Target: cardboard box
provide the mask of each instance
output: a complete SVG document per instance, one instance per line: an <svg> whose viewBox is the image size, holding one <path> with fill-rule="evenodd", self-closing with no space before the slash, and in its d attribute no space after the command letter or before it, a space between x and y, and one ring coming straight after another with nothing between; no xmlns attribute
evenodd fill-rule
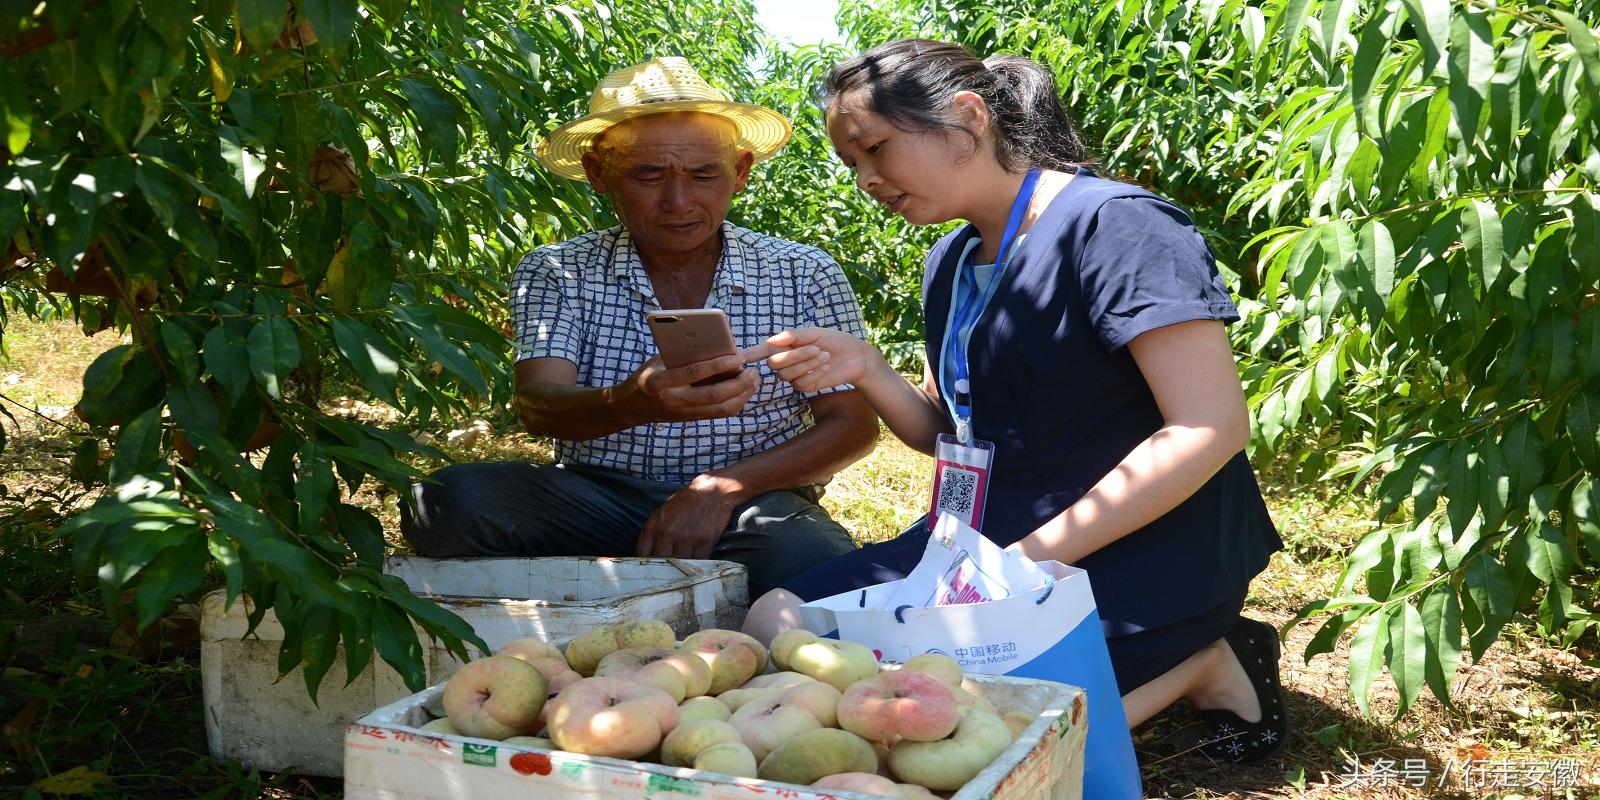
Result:
<svg viewBox="0 0 1600 800"><path fill-rule="evenodd" d="M492 649L518 637L535 636L562 646L580 632L600 624L635 619L660 619L682 636L704 628L738 628L748 605L745 567L730 562L706 560L572 558L439 560L396 557L387 561L385 571L403 578L414 591L464 618ZM316 705L310 701L299 669L278 680L277 653L284 634L277 618L269 611L251 638L245 638L249 603L244 598L224 610L225 592L207 594L202 603L202 681L204 712L211 755L217 759L236 758L246 767L273 771L293 768L303 773L336 777L342 774L341 738L351 720L412 693L389 665L375 657L372 664L348 687L342 652L335 660L321 686ZM460 667L459 660L419 631L430 685L444 681Z"/></svg>
<svg viewBox="0 0 1600 800"><path fill-rule="evenodd" d="M704 800L751 800L762 796L797 800L870 800L871 795L806 787L639 762L506 745L500 742L420 731L429 718L423 707L443 691L440 685L364 715L348 728L345 738L345 797L349 800L433 800L440 798L571 800L628 800L683 797ZM1040 716L984 771L953 795L954 800L1080 800L1087 715L1082 691L1075 687L1039 680L980 675L967 678L968 689L992 702L1001 713L1024 709Z"/></svg>

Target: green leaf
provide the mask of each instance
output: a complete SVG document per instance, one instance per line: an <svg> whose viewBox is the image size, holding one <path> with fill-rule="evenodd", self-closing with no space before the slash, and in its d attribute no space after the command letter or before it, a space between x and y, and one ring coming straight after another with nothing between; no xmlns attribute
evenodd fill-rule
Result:
<svg viewBox="0 0 1600 800"><path fill-rule="evenodd" d="M1404 574L1407 582L1414 585L1425 583L1442 562L1444 554L1441 540L1435 528L1435 520L1430 517L1417 520L1413 538L1407 541L1407 548L1404 554L1406 559Z"/></svg>
<svg viewBox="0 0 1600 800"><path fill-rule="evenodd" d="M344 52L353 33L358 16L358 0L298 0L297 11L304 15L319 38L320 44L337 54Z"/></svg>
<svg viewBox="0 0 1600 800"><path fill-rule="evenodd" d="M1428 187L1430 183L1430 166L1444 153L1450 127L1451 111L1450 96L1448 92L1435 92L1429 101L1419 149L1416 156L1409 161L1409 178L1418 187Z"/></svg>
<svg viewBox="0 0 1600 800"><path fill-rule="evenodd" d="M139 6L146 23L161 36L169 50L179 50L186 46L189 33L193 25L194 9L191 3L171 0L140 0Z"/></svg>
<svg viewBox="0 0 1600 800"><path fill-rule="evenodd" d="M1334 652L1339 637L1352 625L1381 606L1376 602L1351 608L1324 622L1309 642L1303 654L1304 661L1308 663L1317 655Z"/></svg>
<svg viewBox="0 0 1600 800"><path fill-rule="evenodd" d="M1523 415L1508 427L1501 441L1513 479L1510 499L1519 502L1533 491L1534 487L1542 483L1546 467L1544 457L1546 445L1539 427L1529 415Z"/></svg>
<svg viewBox="0 0 1600 800"><path fill-rule="evenodd" d="M1291 57L1298 45L1298 35L1308 15L1312 0L1288 0L1281 15L1273 21L1281 23L1283 51L1286 60Z"/></svg>
<svg viewBox="0 0 1600 800"><path fill-rule="evenodd" d="M457 64L454 68L455 73L482 119L493 143L499 146L502 142L509 144L504 120L500 110L502 98L499 92L481 71L466 64Z"/></svg>
<svg viewBox="0 0 1600 800"><path fill-rule="evenodd" d="M43 49L43 74L50 85L56 102L51 118L61 118L73 114L102 92L102 84L92 63L88 60L86 47L80 46L74 39Z"/></svg>
<svg viewBox="0 0 1600 800"><path fill-rule="evenodd" d="M263 54L269 51L285 25L288 14L287 0L237 0L237 23L239 32L251 48Z"/></svg>
<svg viewBox="0 0 1600 800"><path fill-rule="evenodd" d="M459 343L446 336L436 315L428 308L418 305L392 306L404 325L423 347L429 358L440 363L447 371L461 379L477 396L484 397L488 396L488 386L481 371L470 359Z"/></svg>
<svg viewBox="0 0 1600 800"><path fill-rule="evenodd" d="M1356 9L1356 0L1323 0L1321 12L1321 41L1324 54L1330 63L1337 61L1341 48L1342 41L1349 27L1349 22Z"/></svg>
<svg viewBox="0 0 1600 800"><path fill-rule="evenodd" d="M396 391L400 357L390 343L369 326L350 318L338 317L331 320L336 347L360 379L363 386L390 404L397 404Z"/></svg>
<svg viewBox="0 0 1600 800"><path fill-rule="evenodd" d="M1451 533L1458 538L1467 527L1477 510L1478 494L1481 478L1482 460L1467 440L1459 440L1450 448L1450 463L1446 495L1448 504L1446 513Z"/></svg>
<svg viewBox="0 0 1600 800"><path fill-rule="evenodd" d="M1571 208L1573 215L1573 234L1571 242L1571 255L1573 262L1582 268L1581 274L1585 280L1592 282L1600 281L1600 193L1586 192L1572 202Z"/></svg>
<svg viewBox="0 0 1600 800"><path fill-rule="evenodd" d="M245 146L237 130L229 125L224 124L219 127L219 143L223 158L232 169L235 178L243 188L246 198L253 196L258 182L265 170L265 164L261 157Z"/></svg>
<svg viewBox="0 0 1600 800"><path fill-rule="evenodd" d="M1462 239L1469 260L1482 278L1483 291L1488 293L1494 286L1503 265L1502 231L1501 218L1493 205L1483 200L1474 200L1461 211Z"/></svg>
<svg viewBox="0 0 1600 800"><path fill-rule="evenodd" d="M97 571L104 595L115 598L122 587L136 576L164 550L182 545L185 540L194 536L197 529L192 519L140 517L117 525L109 531L105 541L106 551L103 562Z"/></svg>
<svg viewBox="0 0 1600 800"><path fill-rule="evenodd" d="M354 447L335 445L326 445L325 450L336 459L336 465L342 467L349 465L359 466L366 474L374 475L384 482L393 485L404 485L410 483L415 474L413 469L403 462L397 460L388 453L375 446ZM352 493L358 487L351 486Z"/></svg>
<svg viewBox="0 0 1600 800"><path fill-rule="evenodd" d="M1479 496L1479 504L1483 511L1484 524L1493 527L1498 527L1510 504L1511 487L1513 479L1502 448L1499 443L1491 439L1482 442Z"/></svg>
<svg viewBox="0 0 1600 800"><path fill-rule="evenodd" d="M306 442L299 448L294 493L299 506L299 526L301 530L313 530L321 528L321 519L327 508L334 485L334 478L331 461L325 450L315 442Z"/></svg>
<svg viewBox="0 0 1600 800"><path fill-rule="evenodd" d="M401 81L401 90L407 99L409 108L416 116L420 129L420 136L425 150L437 161L447 165L453 165L457 158L459 139L456 121L456 106L437 86L417 78L406 78Z"/></svg>
<svg viewBox="0 0 1600 800"><path fill-rule="evenodd" d="M1441 584L1430 591L1423 599L1421 612L1427 647L1424 665L1426 681L1436 697L1443 703L1449 704L1451 686L1460 663L1462 625L1460 604L1454 587L1449 584Z"/></svg>
<svg viewBox="0 0 1600 800"><path fill-rule="evenodd" d="M336 503L335 508L336 523L340 533L356 556L358 562L376 569L382 568L386 547L382 525L373 515L362 509L343 503Z"/></svg>
<svg viewBox="0 0 1600 800"><path fill-rule="evenodd" d="M446 635L450 650L459 658L466 660L471 657L454 642L449 642L449 638L476 645L482 652L490 652L491 648L477 635L471 625L452 612L434 602L416 597L402 580L392 575L381 575L379 579L380 585L387 590L387 596L434 635Z"/></svg>
<svg viewBox="0 0 1600 800"><path fill-rule="evenodd" d="M379 17L394 26L398 26L401 22L409 4L408 0L371 0L371 4L377 12Z"/></svg>
<svg viewBox="0 0 1600 800"><path fill-rule="evenodd" d="M200 587L209 557L205 538L195 530L189 530L180 545L165 549L143 568L136 595L137 625L141 630L156 622L172 603Z"/></svg>
<svg viewBox="0 0 1600 800"><path fill-rule="evenodd" d="M338 585L329 567L302 545L284 539L273 525L259 510L224 496L208 494L201 499L215 512L214 520L217 527L239 544L243 552L253 560L275 566L294 581L293 592L315 602L353 613L354 607L351 593Z"/></svg>
<svg viewBox="0 0 1600 800"><path fill-rule="evenodd" d="M225 607L231 607L242 591L244 581L243 562L237 546L233 541L219 531L213 530L207 537L208 548L214 560L222 568L226 587L226 600Z"/></svg>
<svg viewBox="0 0 1600 800"><path fill-rule="evenodd" d="M250 371L264 391L274 399L282 399L281 385L289 373L300 362L301 352L294 327L283 317L272 317L260 321L253 327L247 338Z"/></svg>
<svg viewBox="0 0 1600 800"><path fill-rule="evenodd" d="M1459 569L1472 553L1481 540L1482 526L1478 517L1473 517L1462 531L1456 532L1444 526L1437 527L1435 534L1440 543L1444 565L1451 570Z"/></svg>
<svg viewBox="0 0 1600 800"><path fill-rule="evenodd" d="M381 598L374 606L373 623L374 644L378 653L403 679L407 687L413 691L421 691L426 686L426 674L422 659L422 650L415 631L406 615Z"/></svg>
<svg viewBox="0 0 1600 800"><path fill-rule="evenodd" d="M1526 543L1525 556L1529 570L1545 584L1565 582L1573 572L1574 556L1570 549L1566 538L1552 521L1560 512L1558 487L1551 485L1542 485L1532 492L1529 503L1530 528L1526 529L1523 539Z"/></svg>
<svg viewBox="0 0 1600 800"><path fill-rule="evenodd" d="M239 399L248 387L250 379L249 356L245 338L234 332L231 326L225 321L213 328L205 335L203 346L203 360L208 371L230 398Z"/></svg>
<svg viewBox="0 0 1600 800"><path fill-rule="evenodd" d="M1569 12L1556 8L1544 7L1548 12L1562 22L1568 35L1568 39L1583 65L1585 75L1592 93L1600 93L1600 43L1590 29L1590 25Z"/></svg>
<svg viewBox="0 0 1600 800"><path fill-rule="evenodd" d="M201 463L209 468L209 474L220 478L223 486L249 503L258 505L261 501L263 488L260 472L253 464L240 455L237 446L216 433L187 424L182 420L177 420L199 455Z"/></svg>
<svg viewBox="0 0 1600 800"><path fill-rule="evenodd" d="M1532 528L1528 537L1529 551L1528 569L1545 584L1566 583L1572 576L1575 560L1567 539L1557 527L1547 520L1542 520Z"/></svg>
<svg viewBox="0 0 1600 800"><path fill-rule="evenodd" d="M20 154L26 149L32 134L32 106L29 102L21 81L21 70L8 68L0 71L0 134L6 147L13 155Z"/></svg>
<svg viewBox="0 0 1600 800"><path fill-rule="evenodd" d="M1319 244L1324 255L1324 264L1346 288L1355 283L1349 277L1358 268L1357 251L1357 240L1349 225L1342 220L1332 220L1321 227L1321 232Z"/></svg>
<svg viewBox="0 0 1600 800"><path fill-rule="evenodd" d="M1387 613L1388 645L1387 659L1391 677L1395 682L1399 695L1399 706L1396 712L1396 718L1402 717L1415 701L1426 680L1425 674L1428 644L1423 617L1409 602L1402 602L1390 607Z"/></svg>
<svg viewBox="0 0 1600 800"><path fill-rule="evenodd" d="M187 327L181 323L169 320L160 324L156 331L156 338L168 367L174 372L173 378L178 381L189 383L197 382L199 375L199 367L194 355L199 348Z"/></svg>
<svg viewBox="0 0 1600 800"><path fill-rule="evenodd" d="M207 73L210 80L214 99L218 102L226 102L230 97L237 75L237 61L226 45L202 27L201 31L207 58Z"/></svg>
<svg viewBox="0 0 1600 800"><path fill-rule="evenodd" d="M1482 654L1498 637L1501 629L1515 611L1513 587L1505 569L1491 552L1483 552L1464 565L1463 580L1467 602L1464 612L1473 659L1481 658Z"/></svg>
<svg viewBox="0 0 1600 800"><path fill-rule="evenodd" d="M148 351L133 345L117 345L98 356L83 374L83 393L78 408L90 424L100 426L119 424L160 402L162 391L159 372L152 357Z"/></svg>
<svg viewBox="0 0 1600 800"><path fill-rule="evenodd" d="M1417 40L1422 47L1424 55L1424 76L1431 75L1448 55L1451 36L1451 0L1404 0L1417 34Z"/></svg>
<svg viewBox="0 0 1600 800"><path fill-rule="evenodd" d="M347 672L347 685L357 680L363 673L370 662L373 652L372 627L370 610L374 604L373 598L364 596L358 599L358 605L362 613L339 615L339 620L344 656Z"/></svg>
<svg viewBox="0 0 1600 800"><path fill-rule="evenodd" d="M225 139L231 130L233 136L241 140L259 143L263 148L272 149L276 144L276 139L282 107L277 99L260 90L238 88L232 93L227 105L235 124L223 132ZM248 193L251 182L243 182Z"/></svg>
<svg viewBox="0 0 1600 800"><path fill-rule="evenodd" d="M150 158L140 158L135 166L134 175L137 188L171 238L183 243L187 251L201 262L210 265L218 260L216 239L210 228L202 222L195 209L198 192ZM155 143L147 141L147 146Z"/></svg>
<svg viewBox="0 0 1600 800"><path fill-rule="evenodd" d="M160 446L163 429L161 414L162 407L158 404L124 425L118 435L108 473L108 480L113 485L121 485L137 475L148 474L162 465Z"/></svg>
<svg viewBox="0 0 1600 800"><path fill-rule="evenodd" d="M319 292L333 260L344 237L343 202L337 195L328 195L302 211L297 221L297 240L295 244L296 267L305 283L305 291L314 295Z"/></svg>
<svg viewBox="0 0 1600 800"><path fill-rule="evenodd" d="M1431 516L1436 508L1437 502L1447 483L1448 476L1441 474L1446 472L1449 454L1448 449L1441 445L1435 445L1415 452L1411 457L1418 459L1417 471L1412 483L1410 492L1413 502L1413 512L1419 519Z"/></svg>
<svg viewBox="0 0 1600 800"><path fill-rule="evenodd" d="M1471 148L1478 133L1489 82L1493 74L1495 57L1494 38L1486 13L1470 8L1456 9L1451 19L1450 34L1450 69L1449 96L1464 146Z"/></svg>
<svg viewBox="0 0 1600 800"><path fill-rule="evenodd" d="M1580 385L1567 404L1563 418L1563 422L1575 454L1590 474L1600 474L1600 397L1586 385Z"/></svg>
<svg viewBox="0 0 1600 800"><path fill-rule="evenodd" d="M1351 697L1365 718L1371 716L1368 701L1371 684L1382 672L1388 641L1388 614L1376 613L1366 618L1361 624L1352 642L1349 658L1349 673Z"/></svg>
<svg viewBox="0 0 1600 800"><path fill-rule="evenodd" d="M309 609L300 620L301 636L301 654L303 661L303 678L312 702L316 704L319 689L323 679L338 653L340 629L335 613L329 608L321 606Z"/></svg>
<svg viewBox="0 0 1600 800"><path fill-rule="evenodd" d="M1580 536L1584 546L1593 562L1600 563L1600 484L1596 484L1589 475L1584 475L1578 481L1573 490L1571 498L1572 517L1575 521Z"/></svg>
<svg viewBox="0 0 1600 800"><path fill-rule="evenodd" d="M1379 565L1384 559L1389 546L1390 532L1386 530L1377 530L1364 537L1351 552L1339 581L1339 594L1348 594L1353 590L1356 577Z"/></svg>
<svg viewBox="0 0 1600 800"><path fill-rule="evenodd" d="M173 422L190 434L220 431L221 416L215 400L206 386L196 383L178 383L170 386L166 398Z"/></svg>
<svg viewBox="0 0 1600 800"><path fill-rule="evenodd" d="M1396 3L1392 0L1386 0L1364 24L1351 68L1351 88L1352 104L1356 110L1355 119L1361 132L1380 137L1377 110L1371 106L1370 99L1378 69L1390 47L1390 37L1383 23L1394 15Z"/></svg>

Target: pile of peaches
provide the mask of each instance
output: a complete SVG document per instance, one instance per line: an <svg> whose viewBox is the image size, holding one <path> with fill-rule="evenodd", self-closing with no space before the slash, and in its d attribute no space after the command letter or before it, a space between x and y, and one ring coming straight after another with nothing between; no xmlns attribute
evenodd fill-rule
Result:
<svg viewBox="0 0 1600 800"><path fill-rule="evenodd" d="M469 662L449 680L425 730L583 754L647 761L726 774L916 800L959 789L993 761L1034 718L1016 710L1001 717L989 702L963 688L961 667L945 655L929 654L912 657L898 670L881 671L873 651L858 643L820 638L804 630L790 630L773 639L770 651L754 638L731 630L702 630L676 643L673 630L661 621L631 621L588 629L563 650L533 637L511 641L493 656Z"/></svg>

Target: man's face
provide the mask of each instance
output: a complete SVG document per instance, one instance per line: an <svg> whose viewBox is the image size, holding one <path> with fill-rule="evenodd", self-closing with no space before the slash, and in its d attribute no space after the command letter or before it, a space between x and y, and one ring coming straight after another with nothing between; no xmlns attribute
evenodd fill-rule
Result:
<svg viewBox="0 0 1600 800"><path fill-rule="evenodd" d="M611 127L582 160L591 185L596 191L610 196L616 212L644 253L691 253L709 245L718 234L734 194L745 189L754 157L749 150L737 151L735 130L731 122L711 115L692 113L664 113L645 116Z"/></svg>

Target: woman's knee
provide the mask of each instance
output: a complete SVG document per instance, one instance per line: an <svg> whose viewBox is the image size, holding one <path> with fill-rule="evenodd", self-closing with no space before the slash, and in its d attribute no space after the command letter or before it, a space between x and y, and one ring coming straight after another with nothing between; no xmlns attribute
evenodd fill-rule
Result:
<svg viewBox="0 0 1600 800"><path fill-rule="evenodd" d="M786 630L801 627L799 609L804 600L786 589L775 588L758 597L751 605L743 626L743 631L759 640L764 644L769 643L778 634Z"/></svg>

